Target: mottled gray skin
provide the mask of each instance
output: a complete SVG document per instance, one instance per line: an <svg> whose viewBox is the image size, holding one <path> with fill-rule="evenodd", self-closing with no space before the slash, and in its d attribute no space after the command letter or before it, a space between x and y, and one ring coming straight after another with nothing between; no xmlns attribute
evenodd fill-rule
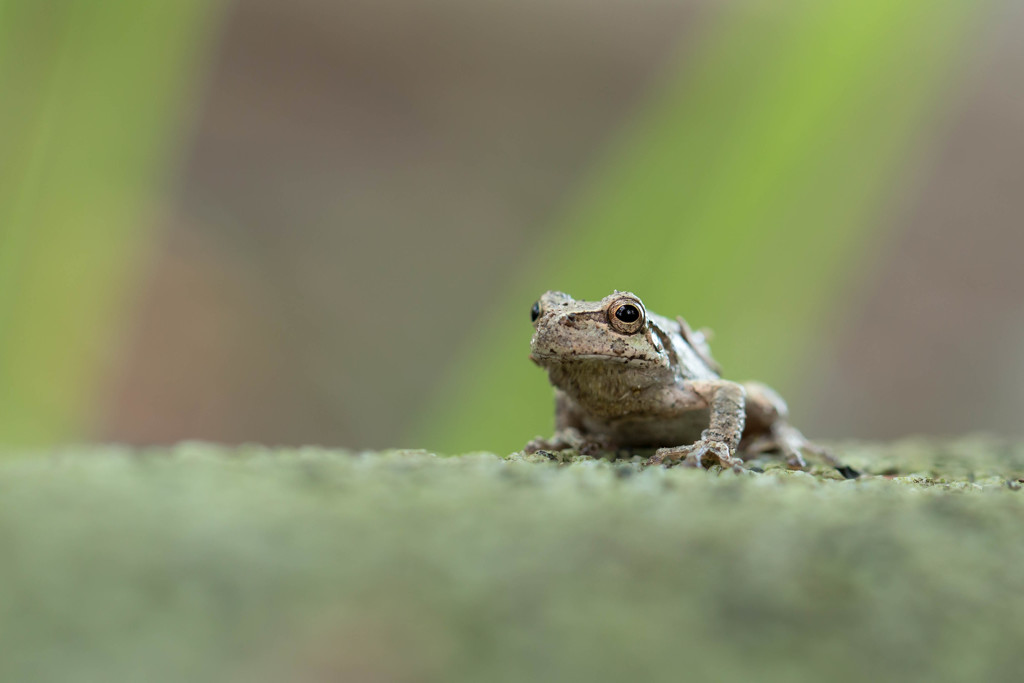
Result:
<svg viewBox="0 0 1024 683"><path fill-rule="evenodd" d="M546 292L535 305L531 360L548 371L550 381L556 388L556 434L550 439L537 439L527 444L526 451L576 448L588 453L626 448L658 448L648 464L673 464L700 467L713 464L736 468L743 462L738 454L780 450L792 467L806 467L800 450L817 452L833 463L835 459L788 424L787 404L769 387L756 383L741 384L722 379L703 332L693 332L682 318L671 320L647 311L638 297L628 292L617 292L597 302L578 301L561 292ZM624 321L615 316L620 307L632 305L641 315L630 321L632 310L625 308Z"/></svg>

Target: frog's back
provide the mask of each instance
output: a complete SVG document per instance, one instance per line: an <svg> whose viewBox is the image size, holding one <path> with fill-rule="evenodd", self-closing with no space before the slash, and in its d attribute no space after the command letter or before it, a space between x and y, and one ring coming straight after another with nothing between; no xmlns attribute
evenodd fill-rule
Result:
<svg viewBox="0 0 1024 683"><path fill-rule="evenodd" d="M677 377L682 380L689 381L720 379L719 365L711 358L710 349L702 333L692 331L682 318L672 320L654 313L648 312L649 322L657 331L662 341L670 350Z"/></svg>

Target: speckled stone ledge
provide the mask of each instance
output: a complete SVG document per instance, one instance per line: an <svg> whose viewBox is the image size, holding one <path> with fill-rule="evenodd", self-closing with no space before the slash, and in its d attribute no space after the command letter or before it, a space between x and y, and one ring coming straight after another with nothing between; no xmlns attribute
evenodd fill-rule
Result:
<svg viewBox="0 0 1024 683"><path fill-rule="evenodd" d="M198 443L141 452L116 448L68 449L59 453L7 458L0 467L0 681L100 680L680 681L1018 680L1024 671L1024 445L992 438L976 437L953 441L911 440L893 444L836 444L846 464L864 474L849 480L828 466L792 473L768 457L749 463L764 472L641 468L639 460L480 454L444 459L420 452L350 453L318 449L221 448Z"/></svg>
<svg viewBox="0 0 1024 683"><path fill-rule="evenodd" d="M1004 487L1017 491L1024 482L1024 444L1012 440L976 435L953 440L913 438L891 443L846 442L833 446L845 467L838 469L810 456L807 471L791 471L779 457L768 454L746 461L744 475L763 474L775 477L793 477L800 479L808 475L821 482L860 479L862 484L883 479L897 484L918 487L939 487L958 490L987 490ZM570 451L555 453L513 454L509 460L537 463L552 462L562 465L579 464L595 461L638 472L645 469L643 465L646 455L614 454L593 458ZM725 474L720 468L712 468L714 473Z"/></svg>

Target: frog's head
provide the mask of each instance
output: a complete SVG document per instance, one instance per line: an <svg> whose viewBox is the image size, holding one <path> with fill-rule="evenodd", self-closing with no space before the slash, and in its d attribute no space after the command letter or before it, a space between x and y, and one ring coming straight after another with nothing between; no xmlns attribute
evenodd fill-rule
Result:
<svg viewBox="0 0 1024 683"><path fill-rule="evenodd" d="M564 293L548 291L533 305L531 316L535 330L531 343L531 360L553 373L571 366L577 368L581 366L613 372L670 367L669 356L639 297L629 292L616 292L597 302L578 301Z"/></svg>

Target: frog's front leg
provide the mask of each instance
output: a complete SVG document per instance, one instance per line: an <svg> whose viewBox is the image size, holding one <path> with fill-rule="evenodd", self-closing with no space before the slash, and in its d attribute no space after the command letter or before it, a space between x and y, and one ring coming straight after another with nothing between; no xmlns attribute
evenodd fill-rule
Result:
<svg viewBox="0 0 1024 683"><path fill-rule="evenodd" d="M538 437L527 443L524 448L524 453L533 453L540 450L557 451L568 449L573 449L584 455L594 455L600 452L611 450L611 443L606 438L585 434L579 409L571 398L559 389L556 393L555 426L555 432L553 436L547 439Z"/></svg>
<svg viewBox="0 0 1024 683"><path fill-rule="evenodd" d="M688 387L705 400L710 410L709 425L698 441L691 445L659 449L648 461L648 466L680 461L683 466L702 468L707 459L726 467L739 468L743 461L734 455L741 440L745 422L745 391L742 385L724 380L689 382Z"/></svg>
<svg viewBox="0 0 1024 683"><path fill-rule="evenodd" d="M570 427L562 429L558 429L552 437L546 438L537 437L529 442L524 446L524 453L534 453L538 451L559 451L569 449L576 450L582 455L594 455L612 450L612 444L609 440L592 436L584 436L578 429Z"/></svg>
<svg viewBox="0 0 1024 683"><path fill-rule="evenodd" d="M558 429L553 436L549 438L538 437L533 439L526 444L523 449L525 453L534 453L541 450L548 451L556 451L573 448L578 450L583 443L583 437L577 429L574 428Z"/></svg>

